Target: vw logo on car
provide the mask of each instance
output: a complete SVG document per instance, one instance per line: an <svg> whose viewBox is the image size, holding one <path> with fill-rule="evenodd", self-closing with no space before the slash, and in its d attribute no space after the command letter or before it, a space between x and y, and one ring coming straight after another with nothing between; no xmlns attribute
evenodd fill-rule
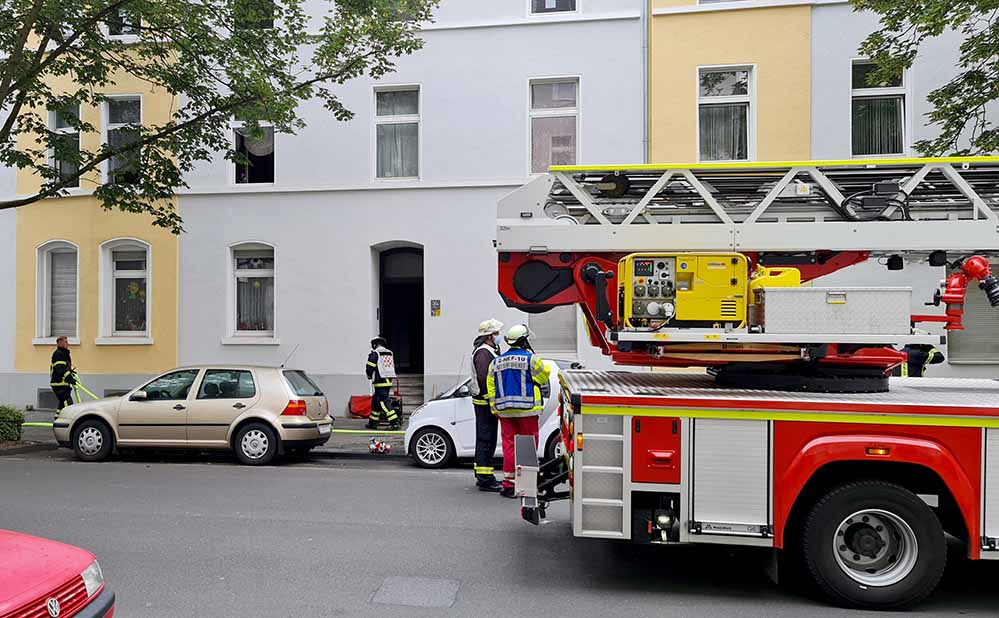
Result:
<svg viewBox="0 0 999 618"><path fill-rule="evenodd" d="M51 618L58 618L60 614L61 610L60 605L58 599L54 598L48 598L47 605L46 604L48 613Z"/></svg>

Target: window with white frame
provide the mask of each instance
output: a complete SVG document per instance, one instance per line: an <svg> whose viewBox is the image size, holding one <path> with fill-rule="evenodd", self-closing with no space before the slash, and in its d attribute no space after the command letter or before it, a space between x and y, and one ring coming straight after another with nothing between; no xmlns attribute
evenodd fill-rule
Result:
<svg viewBox="0 0 999 618"><path fill-rule="evenodd" d="M106 244L103 248L103 262L106 272L105 280L104 333L113 336L147 337L149 333L148 323L150 278L149 257L149 247L139 241L124 240Z"/></svg>
<svg viewBox="0 0 999 618"><path fill-rule="evenodd" d="M729 161L748 160L751 155L752 92L752 69L747 67L700 68L698 76L698 121L699 159L703 161Z"/></svg>
<svg viewBox="0 0 999 618"><path fill-rule="evenodd" d="M566 12L572 12L576 11L577 0L530 0L532 14L540 14Z"/></svg>
<svg viewBox="0 0 999 618"><path fill-rule="evenodd" d="M51 158L51 164L57 171L59 175L59 180L65 182L67 187L79 187L79 178L73 178L79 170L79 161L78 156L80 145L80 133L78 128L80 120L80 110L79 105L71 105L49 112L49 122L50 130L57 135Z"/></svg>
<svg viewBox="0 0 999 618"><path fill-rule="evenodd" d="M273 247L259 243L246 243L232 247L232 270L234 278L234 335L241 336L271 337L274 333L275 257Z"/></svg>
<svg viewBox="0 0 999 618"><path fill-rule="evenodd" d="M234 163L235 167L235 183L240 184L274 183L274 166L275 150L274 131L273 127L262 123L255 132L240 123L236 123L234 127L235 150L237 154L237 158Z"/></svg>
<svg viewBox="0 0 999 618"><path fill-rule="evenodd" d="M37 262L36 281L37 296L36 301L36 336L42 338L54 338L64 336L73 339L78 338L78 249L74 244L64 241L51 241L38 248L36 258Z"/></svg>
<svg viewBox="0 0 999 618"><path fill-rule="evenodd" d="M117 149L125 147L137 141L140 137L139 127L142 121L141 98L136 96L133 97L116 97L105 101L107 142L110 147ZM107 183L112 184L131 184L139 181L141 152L137 149L112 156L107 163Z"/></svg>
<svg viewBox="0 0 999 618"><path fill-rule="evenodd" d="M376 155L376 177L384 179L395 178L415 178L419 176L420 91L418 87L380 89L375 91Z"/></svg>
<svg viewBox="0 0 999 618"><path fill-rule="evenodd" d="M882 155L899 155L905 152L904 124L905 120L905 98L904 79L902 74L885 82L872 84L869 80L878 67L871 61L853 61L852 68L852 155L857 156Z"/></svg>
<svg viewBox="0 0 999 618"><path fill-rule="evenodd" d="M545 173L551 165L575 165L577 156L578 107L578 80L574 78L553 80L534 80L530 85L531 173Z"/></svg>

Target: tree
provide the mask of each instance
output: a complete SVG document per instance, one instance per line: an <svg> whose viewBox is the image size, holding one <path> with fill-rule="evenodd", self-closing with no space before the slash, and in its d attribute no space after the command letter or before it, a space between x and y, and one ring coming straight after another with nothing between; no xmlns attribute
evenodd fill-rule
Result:
<svg viewBox="0 0 999 618"><path fill-rule="evenodd" d="M927 156L989 154L999 151L999 128L989 116L999 95L999 17L995 3L990 0L852 0L855 9L872 11L880 16L880 29L869 36L861 46L861 52L874 61L878 67L869 77L871 85L887 82L912 65L923 43L950 30L963 34L956 76L927 96L932 108L928 115L929 121L940 128L937 138L917 142L914 147Z"/></svg>
<svg viewBox="0 0 999 618"><path fill-rule="evenodd" d="M376 79L394 70L394 60L422 48L419 23L429 21L437 0L0 0L0 164L35 173L41 180L41 189L34 194L0 202L0 209L14 208L59 195L96 175L110 161L119 172L107 184L89 183L104 209L151 214L154 224L179 234L183 224L170 199L185 183L183 174L220 153L232 161L247 162L233 147L229 126L234 117L245 122L249 135L261 137L260 122L271 123L275 132L294 132L305 127L296 110L301 101L318 97L335 118L344 122L354 116L337 97L336 86L363 75ZM124 74L175 97L175 111L166 123L129 125L97 149L81 148L65 134L100 135L100 128L79 118L79 105L96 106L110 100L103 92ZM74 83L68 90L57 90L54 84ZM17 135L30 138L17 149ZM63 132L49 125L54 116Z"/></svg>

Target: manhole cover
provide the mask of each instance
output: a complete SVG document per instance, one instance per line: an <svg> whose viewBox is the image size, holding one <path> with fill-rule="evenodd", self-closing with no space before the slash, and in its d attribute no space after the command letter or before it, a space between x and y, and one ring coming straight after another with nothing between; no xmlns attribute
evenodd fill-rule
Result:
<svg viewBox="0 0 999 618"><path fill-rule="evenodd" d="M386 578L372 599L373 603L416 607L437 608L448 608L454 604L460 584L459 580L447 579L408 577L399 577L395 576Z"/></svg>

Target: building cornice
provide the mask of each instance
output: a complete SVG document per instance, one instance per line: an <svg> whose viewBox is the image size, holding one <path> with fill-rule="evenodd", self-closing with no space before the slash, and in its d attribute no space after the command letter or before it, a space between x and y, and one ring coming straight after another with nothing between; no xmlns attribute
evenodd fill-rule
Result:
<svg viewBox="0 0 999 618"><path fill-rule="evenodd" d="M780 7L807 6L838 4L849 4L851 0L736 0L728 2L714 2L684 6L664 7L653 9L653 16L671 15L695 13L703 13L740 10L749 10Z"/></svg>

